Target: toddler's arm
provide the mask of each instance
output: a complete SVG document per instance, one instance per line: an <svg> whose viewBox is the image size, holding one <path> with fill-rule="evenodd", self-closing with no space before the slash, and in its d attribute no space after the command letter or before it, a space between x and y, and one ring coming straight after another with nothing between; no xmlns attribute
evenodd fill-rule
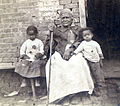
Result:
<svg viewBox="0 0 120 106"><path fill-rule="evenodd" d="M104 58L103 54L99 54L100 59L104 59Z"/></svg>
<svg viewBox="0 0 120 106"><path fill-rule="evenodd" d="M101 67L103 67L103 62L102 61L104 58L101 48L99 44L97 44L97 51L99 55L100 59L100 61L99 62Z"/></svg>
<svg viewBox="0 0 120 106"><path fill-rule="evenodd" d="M81 43L73 53L76 54L77 54L83 51L83 43Z"/></svg>
<svg viewBox="0 0 120 106"><path fill-rule="evenodd" d="M103 61L102 61L104 58L103 54L99 54L100 58L100 66L103 67Z"/></svg>
<svg viewBox="0 0 120 106"><path fill-rule="evenodd" d="M96 44L97 52L98 52L100 59L104 59L104 58L101 47L100 46L97 42Z"/></svg>

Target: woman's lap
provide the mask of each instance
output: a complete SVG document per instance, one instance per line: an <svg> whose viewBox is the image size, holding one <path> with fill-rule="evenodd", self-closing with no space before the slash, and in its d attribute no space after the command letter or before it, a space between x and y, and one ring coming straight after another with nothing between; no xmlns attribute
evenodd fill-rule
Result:
<svg viewBox="0 0 120 106"><path fill-rule="evenodd" d="M63 60L61 56L58 52L56 52L52 55L51 60L51 69L50 88L51 94L50 92L51 101L59 98L62 97L66 96L70 94L85 91L89 91L89 93L92 93L94 87L92 79L90 75L89 67L88 66L86 61L82 56L81 54L75 55L77 56L72 56L69 61ZM49 74L49 60L46 66L46 72L47 82L48 84ZM57 95L58 93L62 95Z"/></svg>

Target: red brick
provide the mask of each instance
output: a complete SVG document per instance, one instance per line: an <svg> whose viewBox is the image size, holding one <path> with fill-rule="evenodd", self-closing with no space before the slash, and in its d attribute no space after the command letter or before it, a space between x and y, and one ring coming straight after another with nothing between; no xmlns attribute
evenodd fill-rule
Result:
<svg viewBox="0 0 120 106"><path fill-rule="evenodd" d="M4 33L10 33L11 31L11 29L4 29Z"/></svg>
<svg viewBox="0 0 120 106"><path fill-rule="evenodd" d="M2 4L0 4L0 9L3 9L4 7L4 5Z"/></svg>
<svg viewBox="0 0 120 106"><path fill-rule="evenodd" d="M0 38L12 37L13 37L13 34L11 34L7 33L9 34L3 33L1 35L0 33Z"/></svg>
<svg viewBox="0 0 120 106"><path fill-rule="evenodd" d="M9 13L5 14L2 14L0 17L3 18L14 18L12 17L16 18L21 17L25 15L25 13Z"/></svg>
<svg viewBox="0 0 120 106"><path fill-rule="evenodd" d="M12 47L17 47L18 45L18 43L14 43L13 42Z"/></svg>
<svg viewBox="0 0 120 106"><path fill-rule="evenodd" d="M4 24L0 23L0 29L2 29Z"/></svg>
<svg viewBox="0 0 120 106"><path fill-rule="evenodd" d="M78 8L78 4L76 3L70 3L68 4L67 4L63 7L68 8Z"/></svg>
<svg viewBox="0 0 120 106"><path fill-rule="evenodd" d="M13 3L16 3L17 0L13 0Z"/></svg>
<svg viewBox="0 0 120 106"><path fill-rule="evenodd" d="M7 63L16 62L17 58L2 58L2 63Z"/></svg>
<svg viewBox="0 0 120 106"><path fill-rule="evenodd" d="M20 2L22 3L18 2L14 4L14 8L26 7L29 6L29 2L24 2L26 1L22 2Z"/></svg>
<svg viewBox="0 0 120 106"><path fill-rule="evenodd" d="M3 43L2 45L0 42L0 48L10 48L11 46L11 44L7 44Z"/></svg>
<svg viewBox="0 0 120 106"><path fill-rule="evenodd" d="M0 11L1 15L3 12L3 10L1 8Z"/></svg>
<svg viewBox="0 0 120 106"><path fill-rule="evenodd" d="M3 39L3 42L6 43L13 43L13 38L7 38Z"/></svg>
<svg viewBox="0 0 120 106"><path fill-rule="evenodd" d="M51 22L52 22L55 17L56 17L56 13L55 13L57 9L62 9L64 5L67 8L72 8L74 13L76 17L73 18L75 18L75 22L78 22L77 9L77 4L76 0L72 1L74 0L48 0L50 1L38 0L0 0L2 4L0 4L0 39L0 48L2 48L2 52L6 51L9 53L17 52L16 51L17 46L21 47L20 46L26 38L26 28L30 25L32 24L38 27L39 31L39 37L44 41L47 35L42 33L48 30L48 29L47 25ZM3 61L5 62L9 61L9 58L4 58ZM36 17L31 17L34 16ZM14 48L11 48L12 47Z"/></svg>
<svg viewBox="0 0 120 106"><path fill-rule="evenodd" d="M0 39L0 43L3 43L3 39Z"/></svg>
<svg viewBox="0 0 120 106"><path fill-rule="evenodd" d="M13 5L10 3L6 3L8 4L3 4L3 8L1 9L8 9L6 8L10 9L13 8Z"/></svg>
<svg viewBox="0 0 120 106"><path fill-rule="evenodd" d="M79 13L79 8L74 8L72 9L73 15L75 13Z"/></svg>
<svg viewBox="0 0 120 106"><path fill-rule="evenodd" d="M13 27L12 32L18 32L18 28L14 28Z"/></svg>
<svg viewBox="0 0 120 106"><path fill-rule="evenodd" d="M2 62L2 58L0 58L0 62Z"/></svg>
<svg viewBox="0 0 120 106"><path fill-rule="evenodd" d="M18 9L16 8L10 8L12 9L8 8L4 8L3 11L3 13L14 13L18 11Z"/></svg>
<svg viewBox="0 0 120 106"><path fill-rule="evenodd" d="M16 23L17 21L17 19L13 19L15 18L11 19L3 19L3 23Z"/></svg>
<svg viewBox="0 0 120 106"><path fill-rule="evenodd" d="M0 33L4 33L4 29L0 29Z"/></svg>
<svg viewBox="0 0 120 106"><path fill-rule="evenodd" d="M79 23L80 21L80 19L78 18L74 18L74 22Z"/></svg>
<svg viewBox="0 0 120 106"><path fill-rule="evenodd" d="M2 0L2 3L10 3L11 0Z"/></svg>
<svg viewBox="0 0 120 106"><path fill-rule="evenodd" d="M15 53L6 53L6 51L3 52L5 53L1 53L0 56L2 58L10 58L15 57Z"/></svg>
<svg viewBox="0 0 120 106"><path fill-rule="evenodd" d="M71 0L59 0L59 3L63 5L64 4L72 3L71 2Z"/></svg>
<svg viewBox="0 0 120 106"><path fill-rule="evenodd" d="M38 4L38 2L31 2L27 4L30 6L37 6Z"/></svg>
<svg viewBox="0 0 120 106"><path fill-rule="evenodd" d="M71 0L73 4L74 3L78 3L80 1L78 0Z"/></svg>

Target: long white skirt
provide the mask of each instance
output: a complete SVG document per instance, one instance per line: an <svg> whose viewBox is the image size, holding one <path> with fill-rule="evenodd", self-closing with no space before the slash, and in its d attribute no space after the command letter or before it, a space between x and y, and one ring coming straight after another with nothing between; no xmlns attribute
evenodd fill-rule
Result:
<svg viewBox="0 0 120 106"><path fill-rule="evenodd" d="M51 60L51 74L50 83L49 98L49 102L52 102L56 100L66 96L70 94L81 92L88 91L89 94L92 94L94 87L93 81L91 77L89 68L87 63L85 59L83 58L81 53L80 53L77 55L72 56L69 60L69 61L64 60L58 52L56 52L52 55ZM49 64L50 62L49 59L46 65L46 70L47 86L48 88L49 74Z"/></svg>

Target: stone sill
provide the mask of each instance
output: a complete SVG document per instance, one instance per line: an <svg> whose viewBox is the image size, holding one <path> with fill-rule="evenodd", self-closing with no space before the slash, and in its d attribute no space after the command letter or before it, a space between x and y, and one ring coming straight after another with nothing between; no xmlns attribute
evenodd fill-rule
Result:
<svg viewBox="0 0 120 106"><path fill-rule="evenodd" d="M0 63L0 70L3 70L6 69L4 70L9 69L15 69L15 63Z"/></svg>
<svg viewBox="0 0 120 106"><path fill-rule="evenodd" d="M115 71L113 70L109 71L105 71L104 69L105 74L105 78L120 78L120 71ZM10 71L8 70L13 69L14 71L15 67L15 63L0 63L0 70L7 70Z"/></svg>

